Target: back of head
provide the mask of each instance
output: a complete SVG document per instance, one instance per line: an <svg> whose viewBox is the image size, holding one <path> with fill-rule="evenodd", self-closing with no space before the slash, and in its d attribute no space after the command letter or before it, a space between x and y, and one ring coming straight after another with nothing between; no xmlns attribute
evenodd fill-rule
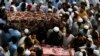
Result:
<svg viewBox="0 0 100 56"><path fill-rule="evenodd" d="M3 42L2 47L4 50L5 51L7 52L8 50L8 45L9 47L8 43L4 43Z"/></svg>
<svg viewBox="0 0 100 56"><path fill-rule="evenodd" d="M13 44L16 44L17 42L17 37L13 36L11 40L12 40Z"/></svg>
<svg viewBox="0 0 100 56"><path fill-rule="evenodd" d="M43 53L42 49L41 49L37 47L36 50L36 56L42 56Z"/></svg>
<svg viewBox="0 0 100 56"><path fill-rule="evenodd" d="M68 29L66 30L67 34L71 34L71 30Z"/></svg>
<svg viewBox="0 0 100 56"><path fill-rule="evenodd" d="M21 11L25 11L26 9L26 3L24 1L21 6Z"/></svg>
<svg viewBox="0 0 100 56"><path fill-rule="evenodd" d="M93 50L94 49L90 48L85 49L87 50L87 54L90 56L93 55Z"/></svg>
<svg viewBox="0 0 100 56"><path fill-rule="evenodd" d="M23 47L19 47L17 48L17 52L19 55L23 55L24 49Z"/></svg>
<svg viewBox="0 0 100 56"><path fill-rule="evenodd" d="M26 37L24 41L25 45L26 48L30 48L33 44L30 38L28 37Z"/></svg>

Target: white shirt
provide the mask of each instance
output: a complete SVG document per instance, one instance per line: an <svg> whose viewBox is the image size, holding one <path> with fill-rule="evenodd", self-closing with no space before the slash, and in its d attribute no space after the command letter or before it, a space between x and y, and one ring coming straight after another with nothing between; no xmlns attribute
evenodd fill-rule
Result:
<svg viewBox="0 0 100 56"><path fill-rule="evenodd" d="M90 8L90 5L89 0L85 0L87 5L86 10Z"/></svg>
<svg viewBox="0 0 100 56"><path fill-rule="evenodd" d="M72 17L73 19L72 15L70 15L68 20L67 21L67 22L69 25L70 30L72 27L73 21ZM71 12L71 14L72 14L72 13Z"/></svg>
<svg viewBox="0 0 100 56"><path fill-rule="evenodd" d="M9 52L4 52L4 55L6 56L10 56L10 52L8 51Z"/></svg>
<svg viewBox="0 0 100 56"><path fill-rule="evenodd" d="M83 53L81 51L77 51L75 54L75 56L83 56Z"/></svg>
<svg viewBox="0 0 100 56"><path fill-rule="evenodd" d="M35 11L36 9L37 3L32 4L31 2L32 8L32 10Z"/></svg>
<svg viewBox="0 0 100 56"><path fill-rule="evenodd" d="M71 33L68 37L64 37L63 41L63 45L66 46L69 44L70 44L70 43L74 38L74 37Z"/></svg>
<svg viewBox="0 0 100 56"><path fill-rule="evenodd" d="M13 0L6 1L8 0L4 0L5 6L7 11L8 9L9 11L12 1Z"/></svg>

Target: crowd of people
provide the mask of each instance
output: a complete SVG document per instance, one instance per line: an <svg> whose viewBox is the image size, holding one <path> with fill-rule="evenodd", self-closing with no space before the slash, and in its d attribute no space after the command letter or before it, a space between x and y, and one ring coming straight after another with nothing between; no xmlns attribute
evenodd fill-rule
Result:
<svg viewBox="0 0 100 56"><path fill-rule="evenodd" d="M43 2L43 0L40 0L39 3L37 3L33 0L30 3L26 1L28 0L23 0L20 2L19 3L14 0L7 0L6 4L5 1L6 0L1 0L0 7L0 56L42 56L43 54L42 46L47 45L51 46L52 47L54 46L61 47L67 50L69 48L74 48L75 52L75 56L100 56L100 1L99 1L96 3L95 4L90 2L86 0L80 0L80 2L76 1L73 1L69 2L69 0L65 0L63 3L61 0L55 0L56 2L56 3L51 0L47 0L46 2ZM25 12L27 11L34 14L41 14L36 17L39 17L39 16L45 20L33 21L29 23L31 23L31 27L20 27L25 29L23 29L23 30L18 27L14 26L11 22L9 22L7 15L7 13L14 12L14 13L19 12ZM46 15L43 17L41 17L41 15ZM22 24L25 25L27 24ZM39 18L35 18L37 19ZM44 19L45 18L47 19Z"/></svg>

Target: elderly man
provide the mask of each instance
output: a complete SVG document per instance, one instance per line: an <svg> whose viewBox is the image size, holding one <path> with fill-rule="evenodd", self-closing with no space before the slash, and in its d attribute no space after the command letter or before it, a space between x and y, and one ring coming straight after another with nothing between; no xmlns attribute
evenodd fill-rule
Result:
<svg viewBox="0 0 100 56"><path fill-rule="evenodd" d="M60 31L59 27L54 27L54 28L49 30L47 34L47 38L46 43L47 44L54 46L62 46L63 40L63 36L61 32Z"/></svg>

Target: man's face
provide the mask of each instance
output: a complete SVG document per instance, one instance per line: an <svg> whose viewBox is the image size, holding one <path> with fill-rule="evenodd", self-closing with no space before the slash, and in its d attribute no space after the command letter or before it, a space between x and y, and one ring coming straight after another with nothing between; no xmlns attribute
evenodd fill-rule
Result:
<svg viewBox="0 0 100 56"><path fill-rule="evenodd" d="M32 39L36 38L36 35L32 35L31 37Z"/></svg>
<svg viewBox="0 0 100 56"><path fill-rule="evenodd" d="M5 50L7 53L8 49L8 46L4 48L4 52Z"/></svg>
<svg viewBox="0 0 100 56"><path fill-rule="evenodd" d="M53 9L53 12L56 13L57 11L57 9Z"/></svg>
<svg viewBox="0 0 100 56"><path fill-rule="evenodd" d="M83 12L85 10L81 9L80 8L80 12Z"/></svg>

